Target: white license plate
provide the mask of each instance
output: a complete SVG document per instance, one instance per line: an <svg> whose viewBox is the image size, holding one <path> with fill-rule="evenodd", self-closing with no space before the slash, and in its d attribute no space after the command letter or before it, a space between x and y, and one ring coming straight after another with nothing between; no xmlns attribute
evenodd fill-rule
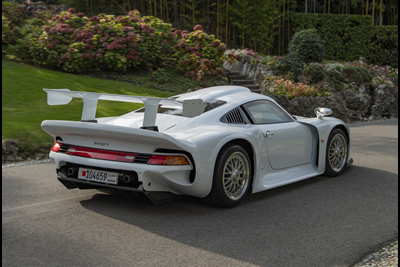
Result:
<svg viewBox="0 0 400 267"><path fill-rule="evenodd" d="M118 173L103 171L85 168L79 168L78 177L79 179L98 182L102 183L113 184L117 185L118 181Z"/></svg>

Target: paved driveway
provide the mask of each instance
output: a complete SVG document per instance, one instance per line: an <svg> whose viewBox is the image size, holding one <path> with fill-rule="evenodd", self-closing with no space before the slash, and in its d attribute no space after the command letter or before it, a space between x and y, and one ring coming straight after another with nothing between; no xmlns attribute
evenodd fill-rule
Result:
<svg viewBox="0 0 400 267"><path fill-rule="evenodd" d="M206 205L193 198L187 198L160 205L153 205L145 198L138 199L119 195L108 195L92 190L67 190L56 180L54 167L52 163L6 167L2 168L2 262L4 266L275 266L351 266L366 254L398 236L398 120L351 125L354 165L346 170L342 176L335 178L321 176L279 188L248 196L240 206L230 209L222 209Z"/></svg>

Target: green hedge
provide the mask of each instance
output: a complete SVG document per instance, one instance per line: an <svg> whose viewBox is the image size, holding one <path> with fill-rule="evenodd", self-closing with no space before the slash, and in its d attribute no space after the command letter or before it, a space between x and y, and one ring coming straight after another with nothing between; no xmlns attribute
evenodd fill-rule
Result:
<svg viewBox="0 0 400 267"><path fill-rule="evenodd" d="M321 38L326 41L326 59L347 60L353 61L363 57L367 59L370 63L382 65L390 65L398 68L398 26L371 26L371 16L355 15L319 14L311 14L297 13L294 18L294 31L297 32L302 30L311 28L316 29Z"/></svg>

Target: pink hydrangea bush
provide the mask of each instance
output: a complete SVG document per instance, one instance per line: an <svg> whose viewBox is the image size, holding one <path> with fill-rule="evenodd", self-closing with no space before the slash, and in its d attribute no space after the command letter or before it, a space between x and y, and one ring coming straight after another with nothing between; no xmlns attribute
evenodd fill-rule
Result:
<svg viewBox="0 0 400 267"><path fill-rule="evenodd" d="M92 69L101 70L127 70L142 65L157 67L172 57L172 49L176 42L176 34L172 32L172 26L156 18L150 17L141 17L139 11L131 11L127 16L100 15L89 18L80 13L76 13L72 8L67 11L54 16L43 29L43 33L40 37L31 47L31 53L36 63L58 67L68 72L84 72Z"/></svg>
<svg viewBox="0 0 400 267"><path fill-rule="evenodd" d="M174 31L178 37L178 43L174 46L175 52L174 56L175 60L171 65L175 65L178 70L185 72L185 75L197 81L203 81L205 77L214 76L223 73L222 65L223 63L223 55L226 50L226 45L224 44L213 35L208 35L203 29L201 25L196 25L193 32L183 31Z"/></svg>

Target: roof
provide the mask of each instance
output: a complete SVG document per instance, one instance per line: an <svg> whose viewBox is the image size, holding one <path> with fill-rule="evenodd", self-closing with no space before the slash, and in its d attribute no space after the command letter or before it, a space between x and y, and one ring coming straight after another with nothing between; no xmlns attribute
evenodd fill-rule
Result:
<svg viewBox="0 0 400 267"><path fill-rule="evenodd" d="M201 89L198 90L193 92L181 94L173 97L176 100L180 102L184 100L191 99L201 99L205 102L206 102L222 97L234 94L247 92L245 93L251 92L250 89L246 88L247 87L237 86L228 85L226 86L218 86Z"/></svg>

